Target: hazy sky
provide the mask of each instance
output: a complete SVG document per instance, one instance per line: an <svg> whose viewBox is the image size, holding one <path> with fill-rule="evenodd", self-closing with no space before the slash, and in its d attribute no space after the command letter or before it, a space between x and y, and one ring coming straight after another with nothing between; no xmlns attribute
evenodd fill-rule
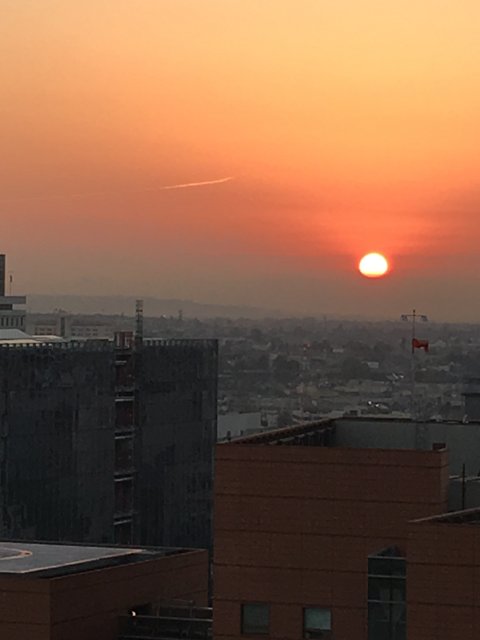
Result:
<svg viewBox="0 0 480 640"><path fill-rule="evenodd" d="M322 313L351 313L397 317L414 306L436 319L480 320L480 2L473 0L81 0L2 0L0 7L0 209L2 236L0 249L8 253L18 289L36 293L128 294L188 298L206 302L243 304ZM370 250L385 252L394 265L390 276L380 281L363 280L355 268L360 256ZM161 186L213 180L231 176L230 182L164 191Z"/></svg>

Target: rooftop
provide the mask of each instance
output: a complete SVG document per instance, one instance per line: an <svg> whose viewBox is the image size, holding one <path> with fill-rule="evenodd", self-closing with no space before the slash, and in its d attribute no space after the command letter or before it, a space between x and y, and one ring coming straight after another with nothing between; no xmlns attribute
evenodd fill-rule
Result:
<svg viewBox="0 0 480 640"><path fill-rule="evenodd" d="M95 546L37 542L13 541L0 541L0 576L9 575L44 578L83 572L101 568L141 562L146 560L184 552L187 550L171 548L143 548L121 547Z"/></svg>
<svg viewBox="0 0 480 640"><path fill-rule="evenodd" d="M395 418L387 416L342 416L334 418L325 418L279 429L266 429L219 443L219 447L245 445L254 446L276 445L347 449L411 451L424 452L447 450L449 470L452 476L462 474L468 476L479 475L480 422L446 421L416 421L409 418Z"/></svg>
<svg viewBox="0 0 480 640"><path fill-rule="evenodd" d="M4 346L36 346L39 344L44 345L56 342L65 342L65 340L59 336L41 335L40 336L28 334L20 329L10 328L6 329L0 329L0 344Z"/></svg>
<svg viewBox="0 0 480 640"><path fill-rule="evenodd" d="M415 521L417 523L434 523L457 524L480 525L480 508L474 508L470 509L452 512L445 514L420 519Z"/></svg>
<svg viewBox="0 0 480 640"><path fill-rule="evenodd" d="M480 421L421 421L403 417L381 416L357 416L341 415L337 417L326 417L286 427L270 429L259 429L255 433L235 437L227 441L222 441L220 445L296 445L353 448L394 449L422 449L426 450L447 448L452 452L458 451L464 456L471 449L477 450L477 440L480 447ZM418 440L419 431L423 437L423 441Z"/></svg>
<svg viewBox="0 0 480 640"><path fill-rule="evenodd" d="M35 342L34 338L26 333L18 329L11 328L5 329L1 328L0 331L0 342L6 341L10 342L15 341L15 342L22 341L20 342L30 343Z"/></svg>
<svg viewBox="0 0 480 640"><path fill-rule="evenodd" d="M298 425L264 431L249 435L236 438L230 441L231 444L252 444L267 445L265 444L286 445L333 446L333 440L335 432L335 424L334 420L328 419L303 423Z"/></svg>

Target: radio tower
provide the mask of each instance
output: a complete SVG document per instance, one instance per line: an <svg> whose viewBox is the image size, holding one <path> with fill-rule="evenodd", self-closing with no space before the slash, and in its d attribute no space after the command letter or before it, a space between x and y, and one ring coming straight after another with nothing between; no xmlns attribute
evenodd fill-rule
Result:
<svg viewBox="0 0 480 640"><path fill-rule="evenodd" d="M416 331L416 325L417 321L428 322L428 317L422 314L418 314L414 308L411 314L401 314L401 321L411 322L412 329L411 340L411 418L415 423L415 448L420 449L424 449L426 446L426 433L424 424L418 421L416 397L416 372L415 353Z"/></svg>

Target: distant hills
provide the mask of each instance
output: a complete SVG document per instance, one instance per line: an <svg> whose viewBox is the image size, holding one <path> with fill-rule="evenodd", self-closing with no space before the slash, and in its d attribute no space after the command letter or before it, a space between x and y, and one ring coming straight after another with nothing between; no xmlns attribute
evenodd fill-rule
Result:
<svg viewBox="0 0 480 640"><path fill-rule="evenodd" d="M29 313L50 313L60 309L72 314L93 314L134 316L136 298L132 296L98 296L29 294L27 300ZM253 307L199 303L191 300L169 299L160 299L152 297L144 297L144 313L146 317L177 316L181 309L184 317L209 318L215 317L240 318L246 318L285 317L284 313L278 311Z"/></svg>

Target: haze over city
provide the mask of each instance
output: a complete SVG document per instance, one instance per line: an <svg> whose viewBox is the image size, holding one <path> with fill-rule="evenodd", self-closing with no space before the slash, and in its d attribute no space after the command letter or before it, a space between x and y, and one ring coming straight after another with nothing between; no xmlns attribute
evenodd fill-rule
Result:
<svg viewBox="0 0 480 640"><path fill-rule="evenodd" d="M120 294L193 299L204 303L242 305L313 314L331 313L394 317L417 305L439 320L476 320L480 311L478 241L479 170L478 148L479 122L480 4L472 0L389 3L378 0L227 0L84 0L5 0L0 7L2 58L0 213L3 222L2 250L9 254L18 286L29 293ZM387 277L369 282L356 270L359 259L369 251L380 251L392 262Z"/></svg>

